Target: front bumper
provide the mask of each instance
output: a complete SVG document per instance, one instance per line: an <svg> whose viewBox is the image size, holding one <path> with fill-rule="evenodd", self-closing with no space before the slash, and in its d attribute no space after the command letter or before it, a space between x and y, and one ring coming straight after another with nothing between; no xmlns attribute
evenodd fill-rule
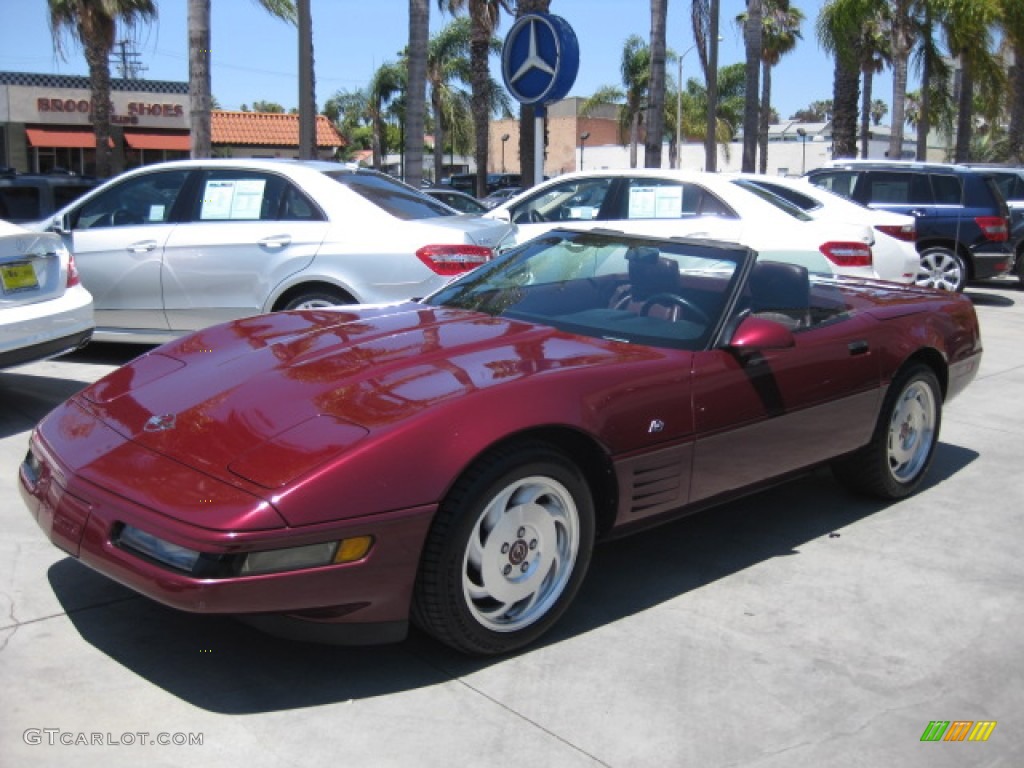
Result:
<svg viewBox="0 0 1024 768"><path fill-rule="evenodd" d="M346 642L346 625L352 642L392 641L404 637L420 551L436 507L430 506L397 511L339 523L245 531L204 528L115 493L73 471L60 457L63 450L73 455L76 447L60 444L76 438L46 432L47 419L32 437L29 453L19 472L22 498L50 541L94 570L151 599L183 611L219 614L251 614L252 623L276 634L318 640L316 627L328 628L326 642ZM118 533L128 524L169 542L215 556L241 555L248 551L282 548L367 535L374 537L374 546L361 561L267 574L202 578L153 560L118 544ZM154 464L153 482L175 485L187 480L181 465L152 453L147 459ZM161 462L177 464L177 476L172 469ZM149 451L131 443L132 451Z"/></svg>

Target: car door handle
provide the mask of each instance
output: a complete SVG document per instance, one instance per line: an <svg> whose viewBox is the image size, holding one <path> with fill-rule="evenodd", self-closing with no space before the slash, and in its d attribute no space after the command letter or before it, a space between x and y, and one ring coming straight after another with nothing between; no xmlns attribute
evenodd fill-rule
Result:
<svg viewBox="0 0 1024 768"><path fill-rule="evenodd" d="M258 241L261 246L274 249L282 248L291 243L291 237L288 235L279 235L277 236L271 236Z"/></svg>
<svg viewBox="0 0 1024 768"><path fill-rule="evenodd" d="M132 253L144 253L152 251L156 249L158 244L155 240L144 240L128 245L127 250Z"/></svg>
<svg viewBox="0 0 1024 768"><path fill-rule="evenodd" d="M864 340L859 340L848 343L848 350L851 356L856 356L868 353L870 349L869 343Z"/></svg>

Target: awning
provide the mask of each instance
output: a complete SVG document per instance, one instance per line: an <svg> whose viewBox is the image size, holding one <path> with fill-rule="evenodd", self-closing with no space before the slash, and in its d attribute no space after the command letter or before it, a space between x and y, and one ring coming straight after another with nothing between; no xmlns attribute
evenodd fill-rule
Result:
<svg viewBox="0 0 1024 768"><path fill-rule="evenodd" d="M40 128L26 128L25 131L29 144L33 147L58 148L95 148L96 144L94 132L90 129L62 129Z"/></svg>
<svg viewBox="0 0 1024 768"><path fill-rule="evenodd" d="M147 133L125 130L124 135L125 141L129 148L139 150L168 150L190 152L190 137L189 133L181 134L169 134Z"/></svg>

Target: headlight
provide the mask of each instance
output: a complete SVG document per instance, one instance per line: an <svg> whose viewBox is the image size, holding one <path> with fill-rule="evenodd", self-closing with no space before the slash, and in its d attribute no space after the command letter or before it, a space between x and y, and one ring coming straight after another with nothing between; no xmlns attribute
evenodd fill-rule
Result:
<svg viewBox="0 0 1024 768"><path fill-rule="evenodd" d="M352 562L364 558L372 545L372 536L362 536L344 540L266 551L249 553L245 557L240 570L240 575L250 575L301 569L332 564Z"/></svg>
<svg viewBox="0 0 1024 768"><path fill-rule="evenodd" d="M137 528L125 525L118 536L118 543L122 546L140 553L174 568L189 572L193 569L200 556L199 552L168 542Z"/></svg>

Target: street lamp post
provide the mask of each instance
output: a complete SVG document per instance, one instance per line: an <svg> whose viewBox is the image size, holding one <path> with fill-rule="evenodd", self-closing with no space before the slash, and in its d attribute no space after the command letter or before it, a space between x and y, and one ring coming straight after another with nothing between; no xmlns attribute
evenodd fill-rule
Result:
<svg viewBox="0 0 1024 768"><path fill-rule="evenodd" d="M589 131L585 131L580 134L580 170L583 171L583 165L585 142L590 136Z"/></svg>
<svg viewBox="0 0 1024 768"><path fill-rule="evenodd" d="M501 136L501 146L502 150L501 161L501 171L503 174L506 172L505 159L505 143L509 140L510 136L507 132Z"/></svg>
<svg viewBox="0 0 1024 768"><path fill-rule="evenodd" d="M797 128L797 134L801 137L802 152L801 175L804 175L806 168L806 144L807 134L804 128Z"/></svg>

